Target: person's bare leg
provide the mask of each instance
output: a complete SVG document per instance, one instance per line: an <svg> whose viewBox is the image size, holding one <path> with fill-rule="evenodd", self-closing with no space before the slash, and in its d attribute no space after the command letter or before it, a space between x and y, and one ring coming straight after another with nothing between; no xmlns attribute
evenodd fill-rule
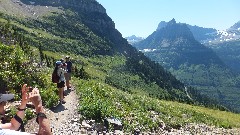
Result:
<svg viewBox="0 0 240 135"><path fill-rule="evenodd" d="M60 87L58 92L60 100L64 99L63 98L62 92L63 94L62 87L61 89Z"/></svg>
<svg viewBox="0 0 240 135"><path fill-rule="evenodd" d="M64 104L66 103L64 99L64 87L63 87L59 89L59 93L60 101L63 105Z"/></svg>
<svg viewBox="0 0 240 135"><path fill-rule="evenodd" d="M64 88L59 88L59 96L60 100L63 100L64 96L63 97L63 92Z"/></svg>
<svg viewBox="0 0 240 135"><path fill-rule="evenodd" d="M67 88L70 89L71 87L71 82L70 84L71 77L71 73L67 73L66 84Z"/></svg>
<svg viewBox="0 0 240 135"><path fill-rule="evenodd" d="M70 81L68 79L66 82L67 87L70 88L71 88L70 83Z"/></svg>

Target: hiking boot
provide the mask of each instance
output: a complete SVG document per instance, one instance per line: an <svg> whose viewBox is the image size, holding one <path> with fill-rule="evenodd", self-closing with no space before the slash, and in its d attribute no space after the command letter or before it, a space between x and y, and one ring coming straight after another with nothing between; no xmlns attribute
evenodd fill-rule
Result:
<svg viewBox="0 0 240 135"><path fill-rule="evenodd" d="M63 100L60 100L61 105L62 104L65 104L67 102Z"/></svg>

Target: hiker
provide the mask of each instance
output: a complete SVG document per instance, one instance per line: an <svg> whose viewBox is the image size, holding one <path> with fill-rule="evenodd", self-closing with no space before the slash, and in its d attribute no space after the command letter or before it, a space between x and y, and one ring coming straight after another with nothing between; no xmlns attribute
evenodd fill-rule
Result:
<svg viewBox="0 0 240 135"><path fill-rule="evenodd" d="M36 88L33 89L32 92L28 93L29 89L29 87L27 87L27 84L24 84L22 88L22 99L21 103L18 108L18 111L15 116L11 119L10 123L0 124L0 135L33 135L33 134L25 132L14 131L14 130L18 130L21 125L23 119L25 114L26 105L29 100L32 102L35 108L37 115L36 121L38 122L39 126L39 128L38 135L51 135L50 123L45 114L45 111L42 105L42 102L41 97L39 93L39 90ZM4 112L4 110L2 110L6 104L6 101L8 101L14 98L14 94L0 94L0 102L1 102L0 106L1 112L5 113Z"/></svg>
<svg viewBox="0 0 240 135"><path fill-rule="evenodd" d="M65 57L66 61L65 63L67 64L67 73L65 74L66 84L68 90L71 89L71 83L70 82L71 78L72 66L72 62L70 60L70 56L67 56Z"/></svg>
<svg viewBox="0 0 240 135"><path fill-rule="evenodd" d="M60 78L57 84L57 88L59 89L59 94L60 102L61 104L65 104L67 102L62 98L64 98L64 94L65 80L65 75L64 75L66 72L66 70L65 70L61 61L57 61L56 64L54 71L56 71L58 76L60 77Z"/></svg>

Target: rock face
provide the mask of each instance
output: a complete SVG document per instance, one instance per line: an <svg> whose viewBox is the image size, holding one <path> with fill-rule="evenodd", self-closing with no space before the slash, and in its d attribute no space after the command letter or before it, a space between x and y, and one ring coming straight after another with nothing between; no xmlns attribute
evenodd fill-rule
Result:
<svg viewBox="0 0 240 135"><path fill-rule="evenodd" d="M128 44L127 40L123 38L120 32L115 28L115 24L112 20L107 14L105 8L95 0L30 0L36 2L33 4L38 5L40 5L45 6L43 5L57 7L62 7L66 9L70 8L79 13L79 15L83 17L82 22L87 26L95 33L100 36L103 37L111 42L114 47L112 47L118 51L123 52L123 50L131 50L135 49L133 48ZM28 4L31 1L27 0Z"/></svg>
<svg viewBox="0 0 240 135"><path fill-rule="evenodd" d="M96 12L104 14L106 14L106 9L100 4L95 0L10 0L8 1L0 1L0 11L7 12L9 12L6 10L10 10L9 13L11 14L10 12L19 12L19 9L21 13L21 11L26 15L27 13L32 11L32 14L34 14L34 11L40 8L44 9L47 12L52 11L49 9L54 8L60 8L73 9L76 11L80 11L86 13Z"/></svg>
<svg viewBox="0 0 240 135"><path fill-rule="evenodd" d="M176 69L182 64L187 62L191 64L202 64L206 65L211 64L218 64L224 67L225 66L222 62L212 50L208 48L196 41L191 31L187 26L186 24L176 23L175 19L172 19L172 20L168 22L166 26L154 32L148 37L144 40L134 45L138 50L151 49L152 51L150 55L150 53L146 54L151 58L153 58L150 56L154 56L154 60L162 64L168 68L176 68Z"/></svg>
<svg viewBox="0 0 240 135"><path fill-rule="evenodd" d="M201 43L207 42L211 40L212 40L217 37L216 32L217 34L217 30L212 28L207 28L196 26L197 25L193 26L188 24L186 24L187 26L190 30L194 36L195 39ZM167 26L168 22L162 21L161 21L158 26L157 30L159 30ZM180 23L183 24L185 23Z"/></svg>
<svg viewBox="0 0 240 135"><path fill-rule="evenodd" d="M106 9L95 0L21 0L22 2L26 4L30 4L46 6L60 6L69 8L73 8L77 9L81 11L88 12L95 12L106 13Z"/></svg>

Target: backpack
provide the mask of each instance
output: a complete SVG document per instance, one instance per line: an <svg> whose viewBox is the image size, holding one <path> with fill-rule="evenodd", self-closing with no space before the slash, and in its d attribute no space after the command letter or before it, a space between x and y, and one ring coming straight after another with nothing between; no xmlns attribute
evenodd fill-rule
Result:
<svg viewBox="0 0 240 135"><path fill-rule="evenodd" d="M55 83L59 83L60 77L59 75L58 77L57 70L54 70L52 74L52 82Z"/></svg>

